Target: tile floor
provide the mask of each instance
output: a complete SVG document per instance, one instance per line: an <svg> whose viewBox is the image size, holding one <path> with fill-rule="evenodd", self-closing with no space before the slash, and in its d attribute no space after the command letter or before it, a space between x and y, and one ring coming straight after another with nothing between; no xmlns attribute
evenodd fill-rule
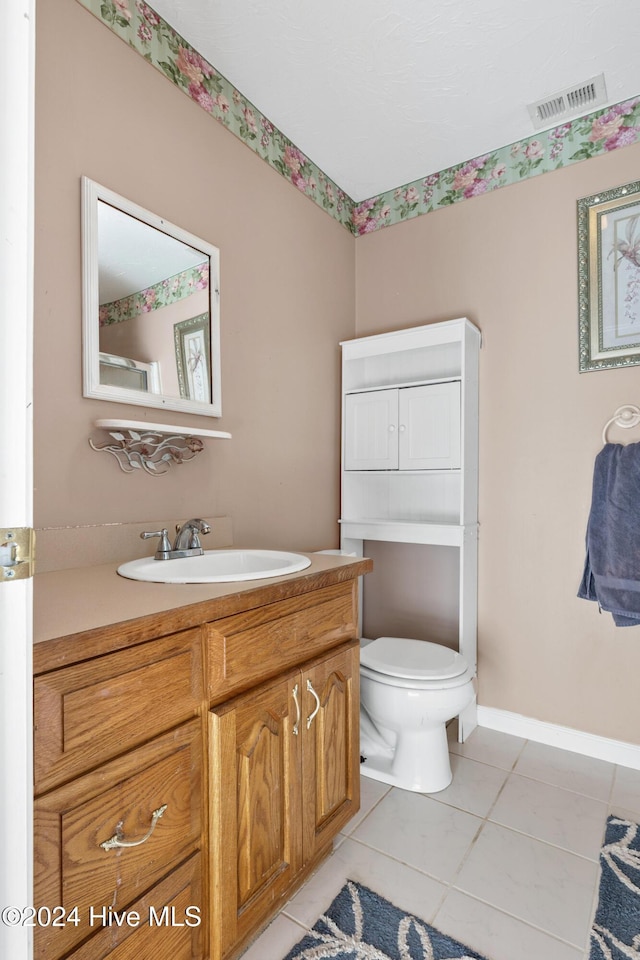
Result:
<svg viewBox="0 0 640 960"><path fill-rule="evenodd" d="M598 856L609 812L640 820L640 772L483 728L477 728L465 744L450 743L454 781L448 789L432 796L399 790L363 777L361 810L335 842L334 851L244 955L242 960L281 960L328 906L348 877L361 883L493 960L584 960L588 957L588 938L598 887Z"/></svg>

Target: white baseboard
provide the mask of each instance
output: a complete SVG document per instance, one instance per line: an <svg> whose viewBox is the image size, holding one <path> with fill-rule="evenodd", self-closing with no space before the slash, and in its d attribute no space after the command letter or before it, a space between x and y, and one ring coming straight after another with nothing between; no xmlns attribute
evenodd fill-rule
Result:
<svg viewBox="0 0 640 960"><path fill-rule="evenodd" d="M640 770L640 745L614 740L574 729L541 721L504 710L478 705L477 716L479 726L514 735L522 738L572 751L587 756Z"/></svg>

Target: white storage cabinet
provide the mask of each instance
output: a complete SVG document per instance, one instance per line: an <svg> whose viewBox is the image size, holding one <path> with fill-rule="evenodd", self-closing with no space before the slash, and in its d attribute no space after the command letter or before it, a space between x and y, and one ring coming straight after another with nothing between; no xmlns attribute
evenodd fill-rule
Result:
<svg viewBox="0 0 640 960"><path fill-rule="evenodd" d="M410 470L454 469L460 467L460 383L452 382L396 389L388 389L349 394L345 395L345 471L389 469Z"/></svg>
<svg viewBox="0 0 640 960"><path fill-rule="evenodd" d="M362 556L365 539L452 546L459 548L459 650L475 668L477 657L477 510L478 484L478 378L480 331L466 317L342 342L342 403L341 550ZM460 735L463 740L476 725L475 702L460 719Z"/></svg>

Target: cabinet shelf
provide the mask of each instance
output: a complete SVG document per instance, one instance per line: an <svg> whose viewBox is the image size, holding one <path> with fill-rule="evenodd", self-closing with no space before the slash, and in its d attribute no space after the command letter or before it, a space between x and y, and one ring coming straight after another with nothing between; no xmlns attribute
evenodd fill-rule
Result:
<svg viewBox="0 0 640 960"><path fill-rule="evenodd" d="M343 518L339 520L342 538L361 540L374 540L390 542L401 542L460 547L467 540L475 538L477 534L477 524L464 525L453 523L422 520L411 521L370 518L357 519Z"/></svg>
<svg viewBox="0 0 640 960"><path fill-rule="evenodd" d="M345 471L345 476L361 476L368 477L372 475L393 477L404 476L419 476L424 478L425 476L450 475L458 475L462 472L460 467L453 467L451 468L430 468L428 471L415 469L364 469L356 470L350 469Z"/></svg>
<svg viewBox="0 0 640 960"><path fill-rule="evenodd" d="M432 385L451 382L461 382L461 376L447 376L438 378L407 380L409 381L399 380L393 382L377 384L373 389L380 390L402 389L409 388L413 386L421 386ZM370 392L373 388L370 386L347 389L343 392L347 395Z"/></svg>

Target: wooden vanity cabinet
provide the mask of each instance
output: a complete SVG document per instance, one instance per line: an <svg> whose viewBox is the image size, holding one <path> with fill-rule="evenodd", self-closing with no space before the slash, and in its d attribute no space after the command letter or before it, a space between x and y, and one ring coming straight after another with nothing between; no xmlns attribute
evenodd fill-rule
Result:
<svg viewBox="0 0 640 960"><path fill-rule="evenodd" d="M331 847L332 840L359 808L357 577L370 561L358 561L348 577L321 574L301 584L290 582L237 597L233 595L201 606L196 614L185 607L185 629L158 637L164 618L139 619L121 632L116 625L91 632L88 652L77 634L42 645L34 656L34 767L35 771L34 906L75 911L76 921L35 925L34 960L231 960L256 936ZM182 611L175 610L169 623L175 627Z"/></svg>

